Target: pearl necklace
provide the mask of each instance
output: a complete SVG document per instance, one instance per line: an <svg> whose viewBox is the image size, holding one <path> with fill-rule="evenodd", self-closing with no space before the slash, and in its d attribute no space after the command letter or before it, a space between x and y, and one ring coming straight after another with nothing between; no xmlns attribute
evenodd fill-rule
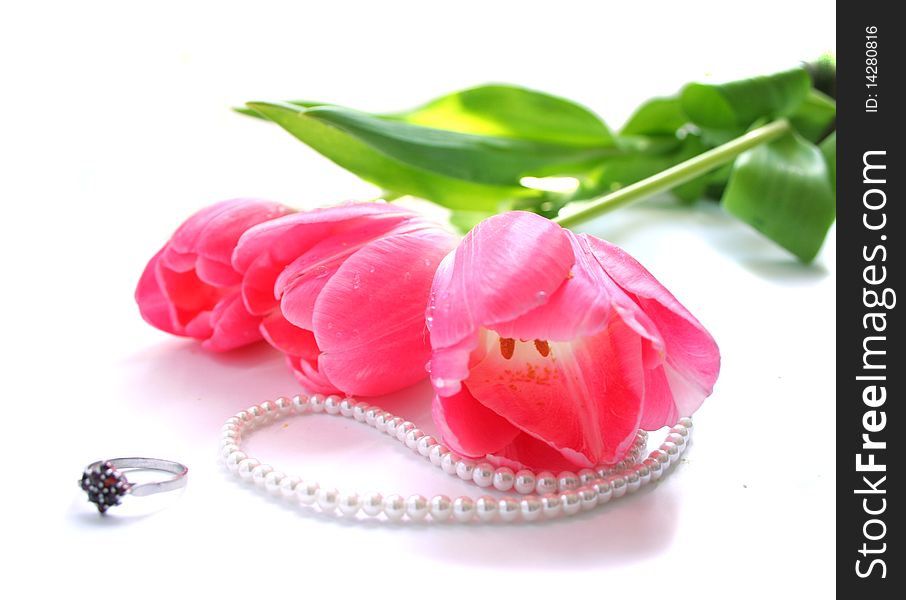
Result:
<svg viewBox="0 0 906 600"><path fill-rule="evenodd" d="M227 419L222 429L220 456L227 469L243 480L252 482L269 493L306 506L316 507L321 513L356 518L361 511L364 517L398 521L405 517L410 521L448 521L451 517L458 521L528 521L574 515L634 492L662 477L688 447L693 426L690 418L683 418L670 430L662 444L643 459L647 446L647 432L639 430L626 459L616 464L555 475L548 471L514 470L460 457L410 422L372 405L349 398L316 394L281 398L250 407ZM484 495L476 499L462 495L454 500L442 494L430 498L417 494L405 498L396 494L384 496L374 491L364 494L344 492L285 474L243 452L240 447L242 434L293 414L321 413L344 416L371 426L397 440L448 474L482 487L521 494L521 498Z"/></svg>

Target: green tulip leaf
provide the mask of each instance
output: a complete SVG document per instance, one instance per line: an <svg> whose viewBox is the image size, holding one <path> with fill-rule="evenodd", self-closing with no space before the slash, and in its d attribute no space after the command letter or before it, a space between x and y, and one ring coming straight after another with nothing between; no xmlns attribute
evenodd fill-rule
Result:
<svg viewBox="0 0 906 600"><path fill-rule="evenodd" d="M246 105L280 126L328 158L366 180L394 193L419 196L449 207L473 210L494 210L501 199L537 196L540 192L520 186L520 179L527 176L581 175L589 171L603 158L619 152L614 146L578 146L472 134L421 126L400 120L389 119L332 105L303 106L287 103L253 102Z"/></svg>
<svg viewBox="0 0 906 600"><path fill-rule="evenodd" d="M818 145L825 159L828 169L830 180L833 186L834 190L836 190L836 132L834 131Z"/></svg>
<svg viewBox="0 0 906 600"><path fill-rule="evenodd" d="M683 88L680 97L682 109L692 122L703 127L731 130L745 129L759 118L770 118L792 115L805 99L811 88L811 81L805 69L797 68L770 75L757 77L720 84L690 83Z"/></svg>
<svg viewBox="0 0 906 600"><path fill-rule="evenodd" d="M834 126L836 115L836 104L834 100L816 89L811 89L805 99L789 118L792 125L803 137L813 142L819 142Z"/></svg>
<svg viewBox="0 0 906 600"><path fill-rule="evenodd" d="M583 106L559 97L517 86L501 84L490 84L467 89L440 97L412 110L382 116L426 127L479 135L592 148L615 146L613 134L599 117Z"/></svg>
<svg viewBox="0 0 906 600"><path fill-rule="evenodd" d="M835 216L835 196L824 155L817 147L793 132L779 139L746 152L738 157L721 201L727 211L756 229L807 263L814 259Z"/></svg>
<svg viewBox="0 0 906 600"><path fill-rule="evenodd" d="M683 111L678 97L670 97L666 98L654 98L641 105L629 119L620 132L620 136L631 136L644 135L648 136L663 135L675 137L677 130L687 123L688 119Z"/></svg>

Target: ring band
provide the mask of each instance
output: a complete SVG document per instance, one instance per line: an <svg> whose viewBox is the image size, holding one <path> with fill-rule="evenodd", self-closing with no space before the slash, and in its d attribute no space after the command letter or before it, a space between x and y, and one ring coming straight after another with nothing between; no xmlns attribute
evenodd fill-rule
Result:
<svg viewBox="0 0 906 600"><path fill-rule="evenodd" d="M78 484L88 495L88 500L96 505L100 513L104 513L111 507L120 504L124 495L144 496L178 489L186 486L188 470L186 466L178 462L160 459L139 457L130 457L97 461L87 466ZM130 483L121 469L133 469L159 471L172 474L172 478L138 484Z"/></svg>

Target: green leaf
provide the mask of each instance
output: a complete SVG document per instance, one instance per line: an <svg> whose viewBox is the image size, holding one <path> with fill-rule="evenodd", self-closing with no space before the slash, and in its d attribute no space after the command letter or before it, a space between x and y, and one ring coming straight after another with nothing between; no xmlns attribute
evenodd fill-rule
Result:
<svg viewBox="0 0 906 600"><path fill-rule="evenodd" d="M727 210L791 252L804 262L813 260L820 248L828 230L835 218L835 195L831 185L826 161L819 148L793 133L738 156L722 200Z"/></svg>
<svg viewBox="0 0 906 600"><path fill-rule="evenodd" d="M280 126L328 158L366 180L392 192L422 197L450 207L474 210L495 210L499 200L537 196L540 192L520 186L520 179L525 176L580 175L587 172L603 158L619 151L613 146L585 147L470 134L426 127L330 105L319 105L308 108L288 103L252 102L249 107Z"/></svg>
<svg viewBox="0 0 906 600"><path fill-rule="evenodd" d="M825 159L828 168L830 180L835 191L836 189L836 132L833 132L818 145Z"/></svg>
<svg viewBox="0 0 906 600"><path fill-rule="evenodd" d="M682 140L675 139L669 148L612 157L603 162L601 168L591 175L576 195L576 199L586 199L606 194L646 178L703 152L707 149L698 135L689 134ZM673 193L685 201L691 201L700 196L704 189L705 182L703 177L673 189Z"/></svg>
<svg viewBox="0 0 906 600"><path fill-rule="evenodd" d="M471 230L473 227L483 220L495 214L494 212L480 211L475 211L455 210L451 212L449 219L450 223L459 233L464 234Z"/></svg>
<svg viewBox="0 0 906 600"><path fill-rule="evenodd" d="M255 109L248 107L233 107L232 110L240 114L264 120L269 120L268 118ZM321 105L322 103L300 100L285 101L284 103L305 108L308 108Z"/></svg>
<svg viewBox="0 0 906 600"><path fill-rule="evenodd" d="M805 99L789 119L794 128L804 137L810 141L816 142L822 139L833 127L836 117L836 104L834 100L816 89L811 89Z"/></svg>
<svg viewBox="0 0 906 600"><path fill-rule="evenodd" d="M620 132L620 136L655 135L675 136L678 129L687 123L688 119L683 111L678 97L668 97L666 98L654 98L641 105L629 119Z"/></svg>
<svg viewBox="0 0 906 600"><path fill-rule="evenodd" d="M421 126L471 134L588 147L609 147L614 145L613 135L603 121L588 109L566 99L521 87L501 84L490 84L464 90L440 97L412 110L382 116Z"/></svg>
<svg viewBox="0 0 906 600"><path fill-rule="evenodd" d="M721 129L744 129L760 118L786 116L792 114L806 97L811 87L810 79L805 69L797 68L770 75L757 77L720 84L691 83L684 87L680 96L682 108L691 121L700 126Z"/></svg>

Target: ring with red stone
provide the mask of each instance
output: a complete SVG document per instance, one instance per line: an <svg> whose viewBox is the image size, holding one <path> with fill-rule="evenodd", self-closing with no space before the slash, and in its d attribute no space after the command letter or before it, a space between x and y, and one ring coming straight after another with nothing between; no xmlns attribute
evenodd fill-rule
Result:
<svg viewBox="0 0 906 600"><path fill-rule="evenodd" d="M87 493L89 501L95 504L99 512L103 514L110 508L120 504L124 495L143 496L179 489L185 486L187 481L188 468L178 462L160 459L136 457L97 461L87 466L78 482L80 488ZM135 484L130 483L121 469L158 471L173 475L166 479Z"/></svg>

